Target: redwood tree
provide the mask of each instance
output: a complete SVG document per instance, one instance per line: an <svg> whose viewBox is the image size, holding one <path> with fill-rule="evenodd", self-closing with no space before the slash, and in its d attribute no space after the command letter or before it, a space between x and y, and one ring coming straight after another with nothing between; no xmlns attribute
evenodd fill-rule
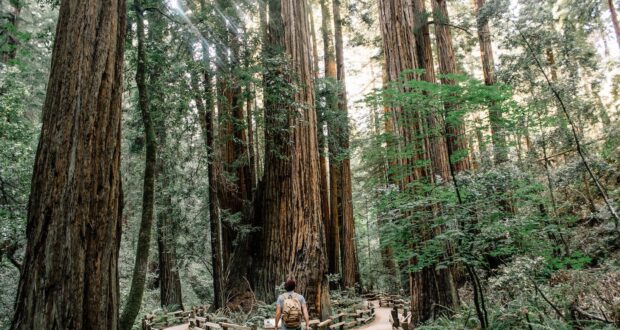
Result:
<svg viewBox="0 0 620 330"><path fill-rule="evenodd" d="M329 190L322 196L323 200L329 199L328 206L323 207L328 213L323 215L324 225L327 241L328 273L332 274L338 274L341 272L340 261L341 250L340 241L340 225L338 214L338 202L340 175L339 169L336 165L334 158L336 148L333 137L338 134L333 120L328 120L328 113L336 113L338 105L338 99L333 87L337 80L337 69L332 26L332 17L328 0L320 0L321 11L322 15L321 27L321 31L323 42L324 58L325 92L325 113L322 114L322 120L326 123L329 136L325 136L319 130L321 147L326 142L329 150L329 178L321 182L322 186L329 186ZM321 173L327 173L327 162L324 156L321 160Z"/></svg>
<svg viewBox="0 0 620 330"><path fill-rule="evenodd" d="M432 6L435 23L435 30L436 42L439 66L439 72L442 76L441 83L445 85L454 85L457 83L453 80L444 76L457 73L457 69L451 33L449 15L447 7L446 0L432 0ZM465 135L466 130L465 125L457 104L445 102L445 115L446 119L445 123L446 141L448 151L448 155L452 158L451 163L453 174L470 169L471 165L469 156L467 156L468 144Z"/></svg>
<svg viewBox="0 0 620 330"><path fill-rule="evenodd" d="M126 9L124 0L67 0L61 2L52 58L52 65L42 117L42 129L34 167L27 221L27 244L15 307L12 329L44 329L52 327L60 329L118 329L119 292L117 264L121 235L122 196L120 172L122 83Z"/></svg>
<svg viewBox="0 0 620 330"><path fill-rule="evenodd" d="M381 0L379 3L381 30L383 37L388 81L399 82L404 71L418 68L426 69L421 78L431 83L435 80L430 39L423 0ZM413 190L409 184L414 181L422 181L434 184L434 176L448 178L447 156L436 114L402 106L390 108L393 118L390 129L405 152L397 160L399 168L403 173L400 177L401 190L411 193L421 193ZM455 303L454 284L449 270L436 270L431 264L410 275L410 291L413 317L411 327L434 316L437 306L452 308ZM433 237L438 231L430 229L431 223L419 223L414 234L420 238L422 244ZM405 78L412 79L417 78L409 73ZM408 88L400 86L402 92L409 92ZM412 265L416 266L419 260L413 258ZM436 206L430 206L432 213L436 213Z"/></svg>
<svg viewBox="0 0 620 330"><path fill-rule="evenodd" d="M252 198L252 171L248 149L247 120L244 113L244 103L245 99L238 71L241 65L241 42L240 27L243 23L237 14L237 10L229 0L219 0L215 2L217 11L224 14L227 18L219 17L218 21L220 44L216 46L217 54L217 101L219 122L217 139L219 150L216 150L221 170L219 174L218 195L222 227L222 251L224 279L224 296L233 299L250 289L246 285L249 245L246 237L242 237L239 232L239 228L233 225L236 219L243 225L252 225L250 214Z"/></svg>
<svg viewBox="0 0 620 330"><path fill-rule="evenodd" d="M485 85L490 86L495 85L497 81L495 73L494 60L490 30L488 22L488 18L481 15L481 10L485 3L485 0L473 0L477 19L477 28L484 79ZM493 104L489 104L489 120L491 128L491 135L494 151L494 160L495 164L500 164L508 161L508 156L506 138L503 127L503 115L500 109Z"/></svg>
<svg viewBox="0 0 620 330"><path fill-rule="evenodd" d="M340 0L333 0L334 29L336 56L338 91L338 117L341 126L339 130L339 134L335 137L338 150L340 154L333 158L339 174L337 205L338 218L341 229L342 282L344 287L353 287L360 281L355 239L355 223L353 213L351 171L349 151L348 103L347 99L346 82L346 74L344 64L344 50L342 30L342 20L340 12Z"/></svg>
<svg viewBox="0 0 620 330"><path fill-rule="evenodd" d="M261 189L261 199L256 212L262 223L261 247L256 253L254 288L259 298L269 301L276 298L275 288L289 277L296 278L300 292L306 296L311 314L328 313L329 294L326 276L327 266L321 208L316 112L314 111L313 70L310 30L308 19L308 7L306 1L292 0L269 0L269 15L268 40L265 52L266 83L265 130L266 145L265 172Z"/></svg>

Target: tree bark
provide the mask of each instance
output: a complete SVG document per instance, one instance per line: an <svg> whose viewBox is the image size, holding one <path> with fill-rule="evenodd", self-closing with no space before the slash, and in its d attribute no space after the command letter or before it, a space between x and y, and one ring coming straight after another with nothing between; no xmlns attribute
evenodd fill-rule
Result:
<svg viewBox="0 0 620 330"><path fill-rule="evenodd" d="M463 116L459 114L459 106L450 102L444 104L446 116L445 126L446 134L446 141L449 157L453 158L451 162L455 174L471 168L470 158L467 154L468 150L468 143L465 135L466 131ZM439 64L439 73L442 75L457 74L457 70L450 27L449 14L447 8L446 0L432 0L433 15L436 22L435 27L435 32ZM445 85L454 85L457 83L452 79L441 77L441 83Z"/></svg>
<svg viewBox="0 0 620 330"><path fill-rule="evenodd" d="M164 151L169 150L167 126L164 114L166 110L163 105L167 104L161 77L164 63L158 62L149 67L149 89L152 102L151 106L154 116L153 120L158 140L157 181L161 183L158 186L160 198L156 202L161 206L161 210L157 215L158 276L160 293L160 304L164 309L173 311L183 310L182 291L180 276L177 264L176 248L177 228L175 222L172 196L169 188L173 181L171 174L172 165L170 161L170 155L163 156ZM150 44L158 45L164 42L165 31L168 26L164 18L158 15L149 19L150 26L149 33ZM166 55L163 49L157 48L149 51L156 56L164 59Z"/></svg>
<svg viewBox="0 0 620 330"><path fill-rule="evenodd" d="M387 211L382 214L377 214L377 222L379 229L379 244L381 248L381 252L382 264L388 275L391 282L390 289L394 294L399 293L401 288L403 287L398 275L397 267L392 246L386 241L381 233L382 229L386 227L386 220L384 219L387 215ZM384 184L383 188L387 190L394 180L390 178L389 170L390 166L386 152L382 152L383 164L382 172L384 173ZM375 135L380 137L381 133L380 116L377 110L373 109L375 120ZM384 89L388 87L389 80L385 62L382 65L382 84ZM389 135L394 134L392 127L394 126L387 120L383 128L385 133ZM391 109L387 107L384 107L384 116L389 115Z"/></svg>
<svg viewBox="0 0 620 330"><path fill-rule="evenodd" d="M480 12L485 3L485 0L474 0L475 12L477 19L477 28L485 86L491 86L496 84L496 80L494 64L494 57L492 47L490 30L487 18L481 17ZM491 128L491 136L493 145L494 161L496 165L498 165L508 161L508 152L503 121L503 115L501 110L494 104L489 104L489 120Z"/></svg>
<svg viewBox="0 0 620 330"><path fill-rule="evenodd" d="M411 302L412 314L412 324L419 324L440 314L445 314L457 305L458 301L451 267L438 270L432 265L424 268L420 271L410 274L412 298ZM431 163L432 175L426 179L433 184L439 184L450 181L450 171L445 141L439 117L434 111L427 111L426 116L426 126L425 141ZM415 32L419 67L425 69L422 79L431 83L436 83L429 27L427 20L427 14L424 0L413 0L414 14L416 18ZM419 234L424 238L429 239L441 233L442 227L437 227L431 230L429 225L422 225ZM431 205L432 213L436 215L439 213L440 205ZM441 182L437 182L436 178L441 178ZM445 247L447 254L450 248ZM414 264L418 261L414 259Z"/></svg>
<svg viewBox="0 0 620 330"><path fill-rule="evenodd" d="M314 109L313 74L307 1L291 0L269 0L269 41L266 47L266 105L265 109L266 135L265 174L263 181L262 199L256 212L263 224L261 247L257 252L254 283L255 291L259 298L267 301L275 299L276 295L274 288L289 277L297 280L299 291L306 297L311 315L319 315L328 313L329 294L326 277L327 265L321 207L316 113Z"/></svg>
<svg viewBox="0 0 620 330"><path fill-rule="evenodd" d="M172 197L167 193L164 199L164 210L158 215L157 230L157 235L159 262L159 270L160 298L162 307L172 311L183 310L182 294L180 277L177 265L174 223L172 221ZM166 177L168 171L159 171L162 178L163 188L170 182Z"/></svg>
<svg viewBox="0 0 620 330"><path fill-rule="evenodd" d="M241 226L246 225L252 226L251 208L252 198L252 172L248 150L248 138L246 132L246 119L243 108L244 100L240 78L237 71L241 63L240 41L241 37L237 30L243 23L236 14L236 10L231 2L226 0L216 1L218 11L226 15L226 19L221 18L219 24L223 34L222 39L222 44L217 47L218 58L217 65L218 97L218 110L219 122L218 139L221 146L221 166L222 172L219 177L222 184L218 185L219 191L219 204L222 217L222 245L224 292L224 296L228 298L231 303L236 304L240 302L235 298L244 296L244 292L251 290L246 284L249 250L248 235L244 236L239 232Z"/></svg>
<svg viewBox="0 0 620 330"><path fill-rule="evenodd" d="M381 0L379 3L381 28L384 44L388 80L392 82L400 81L403 71L420 67L426 69L421 78L434 83L434 71L428 26L426 22L424 4L422 0ZM407 172L399 177L401 190L410 190L409 182L420 180L434 182L434 174L443 178L448 178L447 157L445 151L445 145L441 139L441 133L437 132L438 122L435 113L421 113L412 109L401 107L393 107L393 131L405 150L414 149L407 155L401 156L399 163ZM412 327L434 316L437 306L444 306L451 308L455 302L453 298L454 286L449 270L435 271L434 267L426 267L420 271L410 274L410 289L413 317L411 325ZM429 239L436 234L428 225L418 224L422 229L417 234L423 239ZM430 162L430 166L415 165L420 162ZM410 74L405 78L412 79L417 78ZM419 142L418 136L425 136L424 140ZM402 92L408 92L407 88L401 87ZM418 263L414 258L411 263Z"/></svg>
<svg viewBox="0 0 620 330"><path fill-rule="evenodd" d="M52 58L52 65L42 117L43 124L35 161L27 220L27 245L16 300L12 329L45 329L52 326L59 329L117 329L119 296L117 263L120 245L122 209L122 194L120 173L122 81L126 12L124 0L90 1L67 0L61 2Z"/></svg>
<svg viewBox="0 0 620 330"><path fill-rule="evenodd" d="M158 150L156 133L151 115L150 102L146 78L147 65L146 61L144 12L140 0L136 0L134 4L137 18L137 56L136 81L138 92L138 106L141 114L144 127L145 143L146 147L145 166L143 184L142 213L139 231L135 262L132 277L131 288L124 307L120 322L120 329L125 330L131 330L142 305L142 299L146 282L146 277L150 246L151 234L153 222L157 157Z"/></svg>
<svg viewBox="0 0 620 330"><path fill-rule="evenodd" d="M319 150L320 177L321 208L326 241L327 239L326 252L328 260L328 273L332 273L332 271L336 265L333 246L337 244L331 242L331 225L330 198L328 168L328 138L325 131L327 126L325 115L317 109L317 134ZM316 82L320 77L320 69L318 51L318 45L312 12L309 12L313 39L313 51L315 74ZM321 3L322 16L321 27L321 35L324 41L323 46L330 42L330 39L325 39L325 30L324 25L329 23L329 17L326 18L324 11L329 10L324 0ZM331 54L333 64L333 48ZM329 56L326 52L324 56ZM326 58L326 67L328 66Z"/></svg>
<svg viewBox="0 0 620 330"><path fill-rule="evenodd" d="M323 135L324 137L323 141L319 141L322 148L328 147L329 163L324 155L321 161L321 172L327 173L327 167L329 167L329 178L321 183L326 186L329 185L329 192L322 195L323 199L329 198L328 206L323 206L323 208L328 210L327 214L323 214L324 224L327 241L328 271L331 274L341 274L341 266L340 225L338 214L338 191L340 174L334 158L335 150L334 137L338 134L334 124L334 120L330 120L331 115L337 111L338 103L337 95L334 92L333 86L337 80L337 67L332 28L333 22L328 0L321 0L320 2L322 17L322 25L321 30L323 42L324 54L324 63L326 91L326 108L320 119L327 125L328 136Z"/></svg>
<svg viewBox="0 0 620 330"><path fill-rule="evenodd" d="M209 191L209 210L212 259L212 267L214 287L214 307L219 308L224 307L225 303L224 296L224 280L223 276L224 268L223 261L222 228L219 207L218 186L217 175L214 164L215 161L214 156L215 147L214 136L214 111L214 103L212 91L212 77L210 73L210 69L206 68L204 76L205 102L205 106L201 116L203 135L205 139L205 144L207 148ZM207 61L204 65L209 65Z"/></svg>
<svg viewBox="0 0 620 330"><path fill-rule="evenodd" d="M338 109L339 113L338 118L341 126L341 132L336 138L341 156L336 158L336 164L340 176L339 191L338 216L341 229L342 273L342 283L345 288L354 287L356 283L360 283L359 267L357 257L355 234L355 224L353 211L352 190L351 174L349 149L348 104L346 86L346 74L344 64L344 50L342 30L342 21L340 11L340 0L333 0L334 31L336 55L338 90Z"/></svg>

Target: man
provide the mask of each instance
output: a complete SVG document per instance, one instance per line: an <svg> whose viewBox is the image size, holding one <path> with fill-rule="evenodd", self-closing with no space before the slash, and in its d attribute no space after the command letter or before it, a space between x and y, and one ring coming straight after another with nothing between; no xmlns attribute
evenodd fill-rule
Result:
<svg viewBox="0 0 620 330"><path fill-rule="evenodd" d="M309 319L306 301L303 296L295 292L296 284L294 280L290 279L286 281L284 287L287 292L279 296L276 304L275 329L280 329L279 324L282 320L282 330L302 330L301 321L301 314L302 312L306 323L306 328L309 323Z"/></svg>

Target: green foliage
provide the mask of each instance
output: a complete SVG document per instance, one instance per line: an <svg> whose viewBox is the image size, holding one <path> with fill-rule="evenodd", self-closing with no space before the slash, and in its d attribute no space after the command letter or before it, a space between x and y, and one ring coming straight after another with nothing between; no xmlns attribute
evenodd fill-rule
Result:
<svg viewBox="0 0 620 330"><path fill-rule="evenodd" d="M27 86L13 75L18 69L11 67L0 70L0 283L6 283L0 297L0 327L7 325L11 318L16 286L14 279L20 275L16 267L9 262L8 258L14 258L20 260L19 254L15 255L15 251L7 250L16 247L20 252L25 243L24 227L26 227L27 207L35 151L38 126L35 118L30 117L24 99L30 98Z"/></svg>
<svg viewBox="0 0 620 330"><path fill-rule="evenodd" d="M554 270L565 269L574 269L578 270L582 269L592 261L592 258L585 255L580 251L574 251L571 255L564 257L551 257L547 262L548 266Z"/></svg>

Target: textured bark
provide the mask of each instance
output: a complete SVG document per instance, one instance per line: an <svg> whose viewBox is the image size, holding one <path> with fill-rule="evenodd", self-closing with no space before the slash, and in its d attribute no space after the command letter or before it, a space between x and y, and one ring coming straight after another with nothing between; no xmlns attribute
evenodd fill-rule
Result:
<svg viewBox="0 0 620 330"><path fill-rule="evenodd" d="M322 185L329 186L329 192L323 195L323 198L329 198L328 207L323 206L324 209L328 209L328 213L323 215L325 231L327 240L328 272L331 274L340 274L341 270L340 258L341 254L340 237L340 225L338 214L338 192L340 177L339 169L336 165L333 156L336 152L336 148L333 138L337 133L333 121L329 121L326 114L321 118L326 122L328 134L330 138L326 136L323 141L319 141L323 149L325 143L328 149L328 154L331 159L328 163L324 156L321 160L321 172L327 173L327 167L329 167L329 179L322 182ZM333 22L328 0L321 0L322 25L321 29L324 51L324 72L327 83L335 83L337 79L337 68L334 45L334 38L332 30L332 26ZM338 105L337 103L338 99L333 90L328 88L326 97L327 107L327 111L334 113L337 109Z"/></svg>
<svg viewBox="0 0 620 330"><path fill-rule="evenodd" d="M246 105L246 113L245 113L247 132L247 143L245 152L247 153L250 177L249 182L250 185L249 190L250 201L254 200L256 188L258 183L257 168L257 156L255 140L255 133L254 116L253 114L256 101L256 87L252 79L245 79L245 89L244 93ZM248 38L246 36L243 40L243 55L244 67L247 72L251 72L251 63L254 49L250 47ZM243 29L243 35L247 35L247 29L245 26Z"/></svg>
<svg viewBox="0 0 620 330"><path fill-rule="evenodd" d="M23 4L21 0L11 0L9 2L13 10L7 14L8 25L11 25L11 30L0 30L0 46L5 49L0 52L0 61L3 63L7 63L16 58L17 50L19 43L16 34L18 30L19 26L20 17Z"/></svg>
<svg viewBox="0 0 620 330"><path fill-rule="evenodd" d="M425 21L424 4L422 0L380 0L379 5L381 29L384 42L388 81L399 81L402 71L420 67L426 70L422 78L430 82L435 81L428 25ZM396 134L404 148L414 148L413 156L406 156L398 160L400 167L406 169L406 173L400 176L400 189L409 190L408 183L417 180L435 181L433 174L448 178L448 171L446 151L440 133L436 132L439 124L435 113L428 113L424 116L412 109L390 108L393 117L391 130ZM447 270L435 271L434 267L428 267L410 275L410 290L413 316L412 327L433 317L439 306L452 307L455 303L453 298L454 284L451 278L451 272ZM416 234L423 239L430 239L437 232L427 229L421 229ZM432 161L430 166L413 165L420 160ZM419 135L426 136L423 142L416 141ZM418 224L422 228L428 228L423 224ZM410 75L409 79L416 78ZM403 88L402 92L408 92Z"/></svg>
<svg viewBox="0 0 620 330"><path fill-rule="evenodd" d="M256 212L263 224L261 241L262 247L258 249L253 281L259 299L270 301L276 298L275 287L289 277L297 279L299 291L306 297L311 315L328 312L329 295L326 277L327 263L325 252L325 240L321 218L321 204L319 182L319 168L316 113L314 109L313 75L307 1L291 0L269 0L269 40L266 51L266 90L266 106L265 110L266 132L265 175L263 179L261 202ZM290 83L298 87L292 90Z"/></svg>
<svg viewBox="0 0 620 330"><path fill-rule="evenodd" d="M157 162L157 176L159 196L157 202L160 207L160 211L157 216L158 275L160 294L160 305L167 310L183 310L182 291L179 270L177 266L176 248L177 228L175 224L172 196L169 188L172 182L170 170L173 165L170 161L170 155L163 157L161 151ZM161 76L163 69L162 64L154 62L149 68L149 90L152 101L151 106L154 116L154 125L158 140L158 151L169 149L168 142L168 135L165 117L161 114L166 113L166 97ZM154 17L150 17L149 44L157 45L163 43L167 26L167 22L159 14ZM158 48L149 50L156 56L165 57L163 50Z"/></svg>
<svg viewBox="0 0 620 330"><path fill-rule="evenodd" d="M414 33L416 38L416 43L418 67L424 69L421 79L431 83L436 83L436 77L430 36L430 32L424 0L412 0L415 19ZM444 142L442 125L438 114L433 111L426 111L425 118L426 122L425 129L426 143L429 156L427 156L431 159L432 175L430 179L432 183L435 177L441 177L445 182L449 177L449 171L446 146Z"/></svg>
<svg viewBox="0 0 620 330"><path fill-rule="evenodd" d="M207 68L204 75L205 102L206 104L201 116L201 124L207 149L208 165L209 194L209 210L210 226L212 261L212 268L214 287L214 307L219 308L223 307L225 303L224 296L223 260L222 235L222 229L219 208L217 173L215 172L214 159L214 103L212 93L212 78Z"/></svg>
<svg viewBox="0 0 620 330"><path fill-rule="evenodd" d="M325 235L327 242L326 249L326 253L328 260L328 271L330 274L335 265L335 257L333 254L335 244L331 242L331 220L329 188L328 163L328 141L326 131L326 122L324 114L317 112L317 134L319 150L320 176L321 208ZM320 75L320 69L318 51L318 46L312 11L309 13L312 30L313 42L313 51L315 75L315 79L319 79ZM321 35L324 41L323 45L331 40L325 38L325 30L324 25L329 22L329 18L325 19L325 15L323 12L321 24ZM322 12L329 9L323 0L321 4ZM331 54L333 57L333 50Z"/></svg>
<svg viewBox="0 0 620 330"><path fill-rule="evenodd" d="M480 16L480 9L485 5L485 0L474 0L475 10L477 18L477 28L481 57L485 85L490 86L496 84L496 80L494 64L494 57L492 47L490 30L487 19ZM489 120L491 128L491 136L493 145L494 161L496 165L503 163L508 161L508 153L505 133L503 127L503 115L500 109L493 104L489 104Z"/></svg>
<svg viewBox="0 0 620 330"><path fill-rule="evenodd" d="M121 234L122 198L120 170L122 82L126 10L124 0L98 1L67 0L61 2L52 58L52 65L42 117L42 128L34 166L27 221L27 245L19 284L12 329L116 329L118 325L119 290L117 264Z"/></svg>
<svg viewBox="0 0 620 330"><path fill-rule="evenodd" d="M146 79L147 66L146 62L144 14L140 0L134 2L137 19L137 56L136 81L138 92L138 104L144 127L145 143L146 147L145 164L143 183L142 210L135 261L132 276L131 288L126 301L120 321L120 329L125 330L131 329L140 310L142 303L142 299L146 283L146 278L154 210L155 186L158 147L156 133L151 115L150 102Z"/></svg>
<svg viewBox="0 0 620 330"><path fill-rule="evenodd" d="M412 324L419 324L440 314L444 314L454 309L458 303L458 298L451 268L444 268L437 271L434 266L429 266L410 275L411 302L412 314ZM426 115L426 137L425 142L429 153L428 158L431 162L432 174L428 179L431 183L436 182L436 178L441 178L443 182L448 182L450 178L450 170L445 141L442 135L443 131L438 114L429 111ZM415 33L419 67L425 69L422 79L432 83L436 83L429 28L424 0L413 0L414 14L416 18ZM441 226L431 229L425 225L418 234L427 239L431 239L435 235L439 235L442 230ZM440 205L431 205L433 214L439 214ZM414 258L413 263L417 262Z"/></svg>
<svg viewBox="0 0 620 330"><path fill-rule="evenodd" d="M385 240L382 234L379 235L381 251L382 264L390 278L394 282L390 287L393 292L391 293L399 293L402 286L402 284L398 276L397 265L394 256L393 247ZM383 153L384 160L383 167L385 189L389 188L389 185L395 183L393 179L390 178L389 169L390 165L385 153ZM382 85L384 89L388 87L389 80L385 61L382 65ZM380 136L382 129L380 122L380 116L377 112L375 115L376 120L375 131L376 136ZM393 125L388 119L383 128L386 134L391 135L393 134ZM387 214L378 214L378 224L380 232L386 225L384 218ZM383 107L384 115L389 116L391 109L387 107Z"/></svg>
<svg viewBox="0 0 620 330"><path fill-rule="evenodd" d="M453 171L457 173L471 168L470 158L466 154L468 150L468 143L465 135L466 131L465 125L462 116L456 114L459 106L448 102L444 104L446 116L446 121L445 126L448 155L452 158L451 163ZM439 65L439 71L440 75L456 74L457 70L450 27L450 23L446 0L432 0L433 15L435 20L435 33ZM457 83L452 79L441 77L441 83L445 85L454 85ZM451 156L456 154L456 158Z"/></svg>
<svg viewBox="0 0 620 330"><path fill-rule="evenodd" d="M246 106L246 120L248 141L247 142L247 152L249 156L250 178L251 187L250 188L250 200L254 200L254 192L256 188L258 182L257 171L257 162L255 144L255 128L253 120L253 114L254 110L253 106L256 99L252 91L255 87L253 83L250 83L247 87L248 89L247 93L252 93L252 96L247 99Z"/></svg>
<svg viewBox="0 0 620 330"><path fill-rule="evenodd" d="M341 229L341 238L342 280L344 288L354 287L356 283L360 283L360 278L355 239L355 224L353 210L352 189L349 149L348 104L346 86L346 73L344 65L344 50L342 30L342 21L340 11L340 0L333 0L334 31L336 55L338 90L338 108L339 114L338 118L341 125L341 131L337 138L338 148L342 154L347 154L336 159L336 165L340 174L338 206L338 216Z"/></svg>
<svg viewBox="0 0 620 330"><path fill-rule="evenodd" d="M165 204L164 209L158 216L157 229L157 237L159 261L159 277L161 306L170 310L182 310L183 308L181 285L179 271L177 267L175 243L174 225L171 218L172 214L171 209L172 203L171 196L167 195L164 200ZM159 172L162 177L162 186L166 187L169 180L165 177L166 173Z"/></svg>
<svg viewBox="0 0 620 330"><path fill-rule="evenodd" d="M608 5L610 12L612 21L614 28L615 34L619 48L620 46L620 22L619 24L617 13L613 0L608 0Z"/></svg>

